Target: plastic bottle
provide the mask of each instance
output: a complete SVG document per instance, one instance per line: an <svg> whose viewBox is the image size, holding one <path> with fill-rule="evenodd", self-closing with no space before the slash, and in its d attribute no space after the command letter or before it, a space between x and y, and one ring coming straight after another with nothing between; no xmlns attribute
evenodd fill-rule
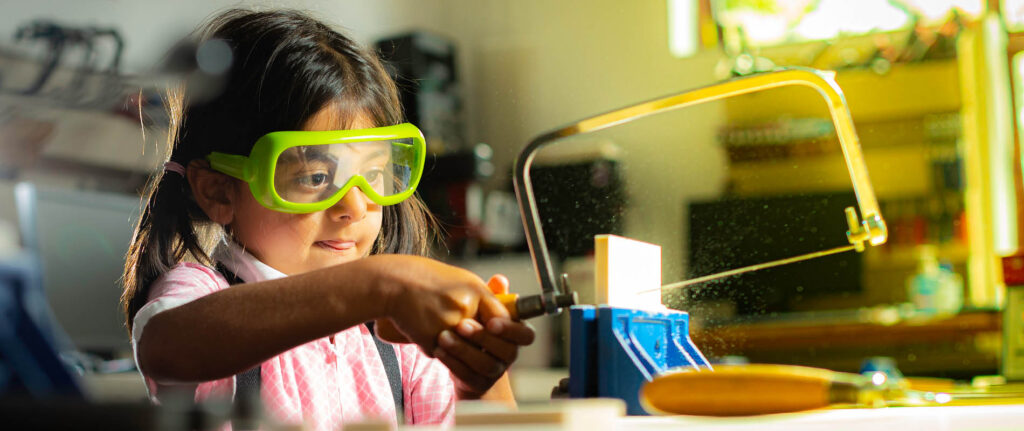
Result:
<svg viewBox="0 0 1024 431"><path fill-rule="evenodd" d="M954 314L960 311L963 301L963 280L961 276L953 271L951 265L947 264L940 265L934 246L925 245L918 248L919 263L916 274L909 278L907 282L907 297L918 312L929 314Z"/></svg>
<svg viewBox="0 0 1024 431"><path fill-rule="evenodd" d="M934 247L932 246L922 246L918 248L918 265L917 272L908 279L906 287L908 300L913 304L916 311L926 313L935 313L937 310L935 302L939 281L939 273L940 271Z"/></svg>
<svg viewBox="0 0 1024 431"><path fill-rule="evenodd" d="M947 262L940 262L941 279L935 303L937 310L940 314L955 314L959 312L963 305L963 292L964 284L963 277L955 272L951 264Z"/></svg>

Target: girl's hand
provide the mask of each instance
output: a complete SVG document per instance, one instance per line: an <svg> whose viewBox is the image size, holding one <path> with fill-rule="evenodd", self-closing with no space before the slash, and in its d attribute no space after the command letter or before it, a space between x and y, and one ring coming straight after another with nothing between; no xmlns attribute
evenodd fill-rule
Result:
<svg viewBox="0 0 1024 431"><path fill-rule="evenodd" d="M448 367L455 380L458 399L482 399L497 381L504 376L509 366L516 360L519 347L531 344L534 339L534 331L524 323L496 317L487 321L486 328L474 319L465 319L458 324L455 331L445 330L438 337L439 346L434 352L434 356ZM511 401L511 393L499 395L495 398L502 398ZM509 392L510 388L501 388L504 392Z"/></svg>
<svg viewBox="0 0 1024 431"><path fill-rule="evenodd" d="M434 352L434 356L447 366L455 379L457 394L459 399L478 399L483 398L498 399L514 403L510 387L507 380L498 385L494 384L505 375L508 367L516 360L519 347L531 344L534 339L534 330L525 324L513 321L506 317L495 317L484 321L484 325L473 319L464 319L456 326L455 331L445 330L438 337L439 348ZM508 293L508 279L501 275L495 275L487 284L494 294Z"/></svg>
<svg viewBox="0 0 1024 431"><path fill-rule="evenodd" d="M468 271L423 257L404 255L376 255L364 259L371 267L380 283L385 317L392 323L399 334L390 331L386 321L378 320L378 336L388 342L411 342L416 344L427 354L432 356L436 350L441 332L455 327L464 319L480 318L482 322L495 318L509 318L508 312L479 277Z"/></svg>

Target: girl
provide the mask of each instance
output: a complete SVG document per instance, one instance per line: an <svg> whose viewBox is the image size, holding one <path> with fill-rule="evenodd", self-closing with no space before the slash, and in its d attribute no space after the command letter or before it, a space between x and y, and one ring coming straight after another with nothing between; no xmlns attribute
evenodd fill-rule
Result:
<svg viewBox="0 0 1024 431"><path fill-rule="evenodd" d="M188 104L179 97L170 97L173 152L151 188L126 262L123 304L138 364L154 401L167 385L193 385L196 400L235 394L253 375L269 418L286 423L307 422L317 429L337 429L342 423L371 417L396 419L396 413L408 423L452 423L454 399L512 399L505 370L515 360L518 347L532 343L533 331L512 319L481 279L466 271L423 257L428 247L428 215L413 193L423 164L423 137L413 126L402 123L396 88L375 56L320 22L295 11L259 12L232 10L215 17L203 34L226 41L234 53L232 66L217 96ZM395 329L387 341L413 344L378 344L364 323L375 320ZM397 374L385 369L388 359L397 364Z"/></svg>

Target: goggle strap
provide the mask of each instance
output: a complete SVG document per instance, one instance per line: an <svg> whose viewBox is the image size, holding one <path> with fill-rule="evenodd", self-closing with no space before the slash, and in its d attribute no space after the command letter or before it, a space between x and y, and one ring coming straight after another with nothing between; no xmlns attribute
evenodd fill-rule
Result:
<svg viewBox="0 0 1024 431"><path fill-rule="evenodd" d="M253 175L247 175L245 167L248 161L248 157L240 155L236 155L216 152L207 155L207 159L210 163L212 168L235 178L245 181L251 181Z"/></svg>

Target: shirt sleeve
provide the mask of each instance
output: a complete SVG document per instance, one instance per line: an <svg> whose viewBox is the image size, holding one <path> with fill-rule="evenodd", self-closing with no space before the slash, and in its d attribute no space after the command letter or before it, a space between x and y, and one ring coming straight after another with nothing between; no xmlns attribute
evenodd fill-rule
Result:
<svg viewBox="0 0 1024 431"><path fill-rule="evenodd" d="M414 344L396 344L397 350L400 354L405 405L405 415L406 423L419 425L424 424L453 426L455 417L455 395L454 384L449 371L440 361L428 357Z"/></svg>
<svg viewBox="0 0 1024 431"><path fill-rule="evenodd" d="M137 312L133 320L132 337L133 355L137 366L139 365L138 354L138 345L141 339L145 326L152 317L162 312L179 306L206 295L228 287L227 281L217 272L207 267L192 263L180 263L164 274L151 284L146 304ZM155 394L156 384L143 373L151 398L155 400Z"/></svg>

